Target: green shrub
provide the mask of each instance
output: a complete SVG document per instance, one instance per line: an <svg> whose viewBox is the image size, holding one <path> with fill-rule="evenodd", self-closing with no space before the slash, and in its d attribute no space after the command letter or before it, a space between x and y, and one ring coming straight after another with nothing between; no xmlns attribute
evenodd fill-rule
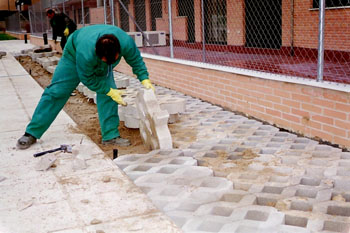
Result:
<svg viewBox="0 0 350 233"><path fill-rule="evenodd" d="M17 40L17 38L10 35L4 33L0 33L0 40Z"/></svg>

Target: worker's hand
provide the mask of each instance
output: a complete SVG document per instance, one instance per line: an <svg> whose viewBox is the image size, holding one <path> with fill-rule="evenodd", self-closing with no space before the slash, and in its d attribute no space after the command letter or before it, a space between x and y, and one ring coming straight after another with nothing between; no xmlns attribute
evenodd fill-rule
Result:
<svg viewBox="0 0 350 233"><path fill-rule="evenodd" d="M69 29L67 27L64 31L64 36L68 37L67 36L69 35Z"/></svg>
<svg viewBox="0 0 350 233"><path fill-rule="evenodd" d="M115 89L110 88L110 91L106 94L109 96L116 102L121 105L125 106L127 105L122 98L123 97L121 97L124 92L125 91L122 91Z"/></svg>
<svg viewBox="0 0 350 233"><path fill-rule="evenodd" d="M155 93L155 88L154 87L149 79L146 79L141 82L143 86L147 89L152 89Z"/></svg>

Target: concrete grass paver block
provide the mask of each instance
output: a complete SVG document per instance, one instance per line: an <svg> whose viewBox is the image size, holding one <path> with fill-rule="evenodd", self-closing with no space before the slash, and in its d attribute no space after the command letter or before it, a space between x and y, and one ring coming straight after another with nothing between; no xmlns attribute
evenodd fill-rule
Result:
<svg viewBox="0 0 350 233"><path fill-rule="evenodd" d="M46 70L50 73L53 74L57 66L58 65L52 65L47 67L46 66Z"/></svg>
<svg viewBox="0 0 350 233"><path fill-rule="evenodd" d="M176 114L185 112L186 104L186 103L185 99L177 97L175 97L167 95L157 95L157 98L159 102L160 108L163 110L167 110L169 114Z"/></svg>
<svg viewBox="0 0 350 233"><path fill-rule="evenodd" d="M145 145L150 148L155 149L172 149L172 138L167 124L169 115L166 111L160 109L159 105L155 96L153 90L140 90L137 95L137 99L136 103L140 118L140 133Z"/></svg>
<svg viewBox="0 0 350 233"><path fill-rule="evenodd" d="M127 114L123 114L123 117L122 118L124 122L125 127L133 129L136 129L140 128L140 119L135 117L135 115Z"/></svg>
<svg viewBox="0 0 350 233"><path fill-rule="evenodd" d="M57 159L55 154L48 154L50 155L43 156L36 165L35 168L38 171L44 171L48 169L55 163L56 159Z"/></svg>

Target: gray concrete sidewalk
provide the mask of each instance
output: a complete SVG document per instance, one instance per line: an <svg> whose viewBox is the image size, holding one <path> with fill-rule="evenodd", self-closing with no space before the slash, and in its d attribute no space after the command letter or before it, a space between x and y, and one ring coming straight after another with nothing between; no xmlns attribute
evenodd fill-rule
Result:
<svg viewBox="0 0 350 233"><path fill-rule="evenodd" d="M29 149L24 151L16 149L16 141L24 132L43 90L29 75L9 52L18 52L23 49L34 47L21 41L6 41L0 43L0 50L9 53L0 60L0 153L1 157L0 166L0 233L65 232L69 233L94 232L181 232L168 218L155 207L144 193L136 186L130 180L109 158L105 158L104 153L87 137L78 131L75 124L65 112L61 112L50 128L38 142ZM36 167L41 158L47 157L34 158L32 154L57 147L62 144L74 144L73 154L58 152L51 155L56 159L55 166L45 171L37 171Z"/></svg>

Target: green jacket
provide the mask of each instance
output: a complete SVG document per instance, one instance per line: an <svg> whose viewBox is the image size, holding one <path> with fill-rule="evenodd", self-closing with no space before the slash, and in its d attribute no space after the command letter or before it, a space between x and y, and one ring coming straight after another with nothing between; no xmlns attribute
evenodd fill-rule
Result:
<svg viewBox="0 0 350 233"><path fill-rule="evenodd" d="M146 66L134 41L128 34L118 27L110 25L93 25L91 26L84 27L76 31L69 37L63 53L63 59L67 59L74 63L75 63L78 76L81 82L91 90L101 94L105 94L109 92L110 88L106 77L113 68L118 65L123 56L125 60L132 68L132 71L140 81L148 79L148 74ZM112 34L117 37L120 43L121 53L115 63L109 66L98 57L95 52L95 46L97 39L106 34Z"/></svg>

